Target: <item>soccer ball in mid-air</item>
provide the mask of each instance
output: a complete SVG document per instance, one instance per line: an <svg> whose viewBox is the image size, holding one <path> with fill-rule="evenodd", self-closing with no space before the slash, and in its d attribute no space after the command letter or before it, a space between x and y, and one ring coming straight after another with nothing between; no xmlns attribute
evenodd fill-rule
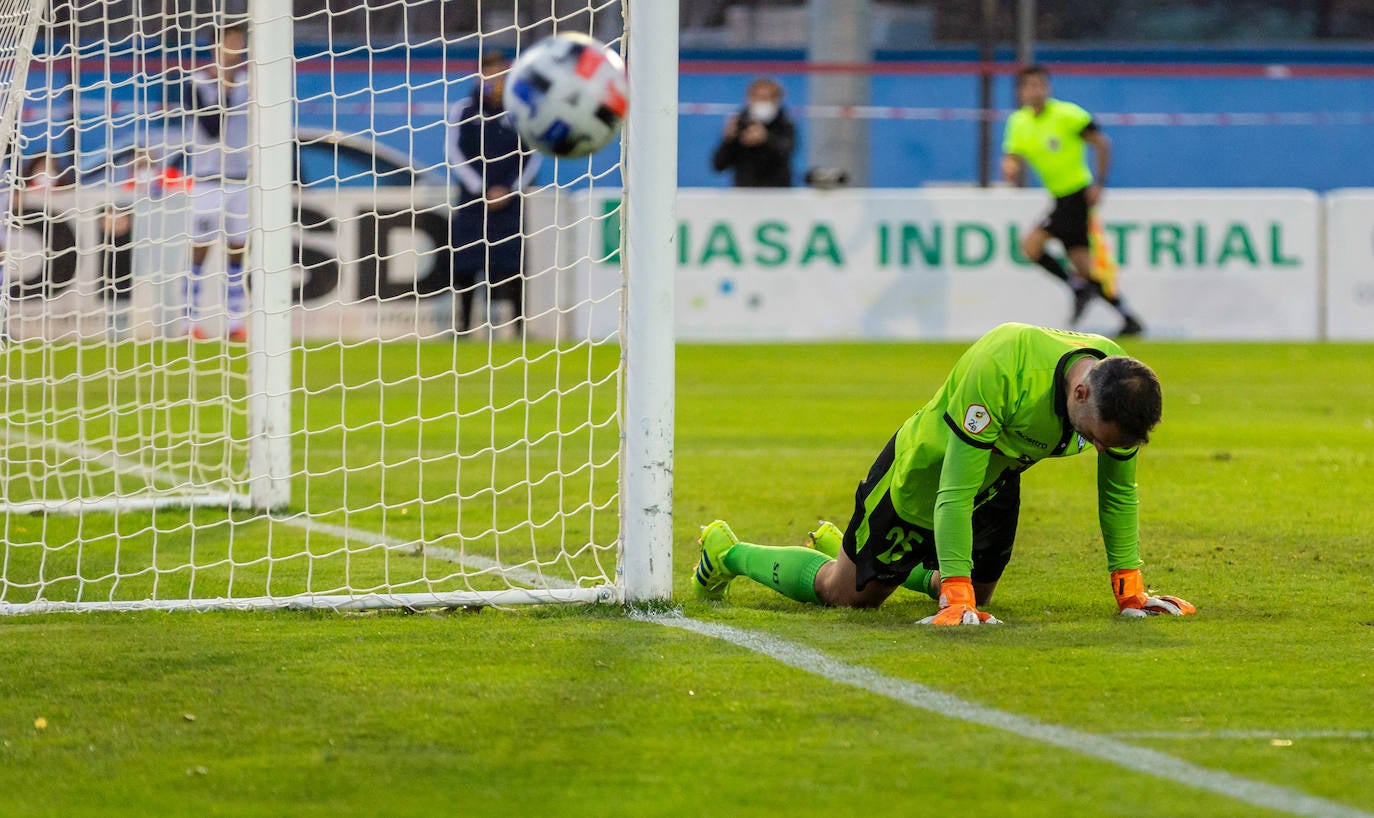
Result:
<svg viewBox="0 0 1374 818"><path fill-rule="evenodd" d="M506 81L505 106L523 140L538 151L560 157L573 158L585 156L602 148L612 141L620 128L627 110L627 86L624 63L619 55L590 36L566 33L546 38L520 54L512 66Z"/></svg>

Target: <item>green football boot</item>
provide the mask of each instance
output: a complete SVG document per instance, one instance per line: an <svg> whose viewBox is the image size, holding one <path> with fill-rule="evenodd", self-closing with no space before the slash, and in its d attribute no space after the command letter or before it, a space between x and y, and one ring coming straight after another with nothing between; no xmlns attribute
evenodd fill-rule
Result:
<svg viewBox="0 0 1374 818"><path fill-rule="evenodd" d="M704 600L723 600L731 580L736 576L724 566L724 555L739 541L727 523L721 520L716 520L703 527L698 541L701 545L701 555L693 576L692 584L698 598Z"/></svg>
<svg viewBox="0 0 1374 818"><path fill-rule="evenodd" d="M808 533L807 546L832 558L837 558L842 549L843 533L835 524L821 520L816 530Z"/></svg>

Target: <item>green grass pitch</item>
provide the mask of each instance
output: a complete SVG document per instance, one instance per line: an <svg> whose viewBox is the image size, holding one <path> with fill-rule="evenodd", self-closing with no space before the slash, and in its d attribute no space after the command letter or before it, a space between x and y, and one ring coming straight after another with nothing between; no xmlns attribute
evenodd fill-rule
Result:
<svg viewBox="0 0 1374 818"><path fill-rule="evenodd" d="M432 614L104 614L0 618L0 816L437 814L462 815L1107 815L1257 816L1263 809L1029 740L912 708L715 640L628 618L616 607L575 607ZM990 609L1008 625L952 633L916 627L933 603L902 591L878 611L810 609L739 581L727 605L695 604L687 586L697 527L719 515L750 541L797 545L818 517L846 520L856 483L893 429L936 388L963 344L681 346L678 352L675 588L685 615L767 633L898 679L914 681L992 708L1153 748L1195 764L1374 813L1374 613L1368 590L1373 573L1374 347L1353 345L1132 343L1127 348L1157 368L1165 389L1165 417L1140 465L1146 583L1196 602L1200 613L1185 620L1122 621L1115 615L1096 527L1092 456L1041 464L1026 475L1018 547ZM423 356L438 368L456 353L436 343ZM341 458L323 432L311 436L321 458ZM493 437L499 417L475 431Z"/></svg>

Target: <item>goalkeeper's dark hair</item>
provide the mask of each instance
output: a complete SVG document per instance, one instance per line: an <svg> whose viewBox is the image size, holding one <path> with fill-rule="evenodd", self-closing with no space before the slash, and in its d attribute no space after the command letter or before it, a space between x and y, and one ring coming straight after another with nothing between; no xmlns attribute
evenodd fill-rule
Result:
<svg viewBox="0 0 1374 818"><path fill-rule="evenodd" d="M1162 415L1162 388L1156 375L1148 366L1136 359L1124 356L1112 356L1099 361L1087 375L1087 382L1100 419L1113 424L1136 444L1148 443L1150 431L1159 423Z"/></svg>

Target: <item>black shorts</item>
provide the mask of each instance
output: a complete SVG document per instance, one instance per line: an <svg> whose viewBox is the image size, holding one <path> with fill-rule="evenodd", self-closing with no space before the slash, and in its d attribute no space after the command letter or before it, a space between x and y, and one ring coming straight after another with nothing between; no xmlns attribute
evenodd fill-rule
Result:
<svg viewBox="0 0 1374 818"><path fill-rule="evenodd" d="M1042 222L1040 227L1062 242L1066 249L1089 246L1089 210L1086 194L1086 188L1074 193L1056 198L1054 209Z"/></svg>
<svg viewBox="0 0 1374 818"><path fill-rule="evenodd" d="M934 532L902 518L893 507L889 490L895 453L895 436L885 447L856 491L855 512L844 534L843 549L856 566L856 590L861 591L873 580L891 586L900 585L918 565L932 570L939 567ZM998 581L1012 554L1019 516L1020 496L1020 472L1007 472L998 483L996 492L975 508L972 519L973 540L972 581L981 583Z"/></svg>

